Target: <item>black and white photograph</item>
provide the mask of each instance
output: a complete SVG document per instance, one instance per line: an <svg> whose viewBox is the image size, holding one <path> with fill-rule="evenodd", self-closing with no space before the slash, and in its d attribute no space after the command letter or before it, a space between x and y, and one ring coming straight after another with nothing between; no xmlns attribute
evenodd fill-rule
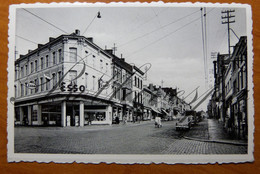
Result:
<svg viewBox="0 0 260 174"><path fill-rule="evenodd" d="M102 162L113 163L187 163L232 163L253 161L253 146L254 119L252 70L253 64L251 6L244 4L167 3L160 2L151 4L133 3L97 3L93 4L83 3L23 4L10 6L9 21L8 97L8 162L26 161L49 162L71 162L98 163Z"/></svg>

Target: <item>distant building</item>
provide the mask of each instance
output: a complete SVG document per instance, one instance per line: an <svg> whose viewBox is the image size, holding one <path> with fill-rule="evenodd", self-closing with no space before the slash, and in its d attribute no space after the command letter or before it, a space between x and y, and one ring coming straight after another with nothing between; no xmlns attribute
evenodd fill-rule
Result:
<svg viewBox="0 0 260 174"><path fill-rule="evenodd" d="M240 37L239 42L235 46L233 52L231 56L218 54L217 61L214 61L214 72L215 84L214 91L208 106L208 113L209 117L218 119L223 122L224 127L232 129L233 132L237 133L238 136L241 137L241 133L244 137L247 135L247 118L247 80L247 36L242 36L244 37Z"/></svg>
<svg viewBox="0 0 260 174"><path fill-rule="evenodd" d="M143 110L144 112L143 103L143 81L144 75L145 73L138 68L139 67L133 66L133 86L132 90L134 95L133 101L134 111L133 117L133 121L137 121L139 117L139 120L143 120Z"/></svg>

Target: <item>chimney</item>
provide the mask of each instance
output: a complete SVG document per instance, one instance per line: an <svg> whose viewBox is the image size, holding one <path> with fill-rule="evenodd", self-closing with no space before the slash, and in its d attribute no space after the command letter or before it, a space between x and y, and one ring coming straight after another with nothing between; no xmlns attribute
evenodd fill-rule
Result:
<svg viewBox="0 0 260 174"><path fill-rule="evenodd" d="M44 45L42 44L38 44L38 48L42 47Z"/></svg>
<svg viewBox="0 0 260 174"><path fill-rule="evenodd" d="M87 40L93 43L93 37L88 37L90 38L86 38Z"/></svg>
<svg viewBox="0 0 260 174"><path fill-rule="evenodd" d="M51 37L49 37L49 42L53 41L55 38Z"/></svg>
<svg viewBox="0 0 260 174"><path fill-rule="evenodd" d="M113 55L113 50L111 49L105 49L106 52L112 55Z"/></svg>
<svg viewBox="0 0 260 174"><path fill-rule="evenodd" d="M29 53L33 51L29 49L28 52Z"/></svg>
<svg viewBox="0 0 260 174"><path fill-rule="evenodd" d="M78 29L76 29L75 32L76 35L79 36L80 36L80 30Z"/></svg>

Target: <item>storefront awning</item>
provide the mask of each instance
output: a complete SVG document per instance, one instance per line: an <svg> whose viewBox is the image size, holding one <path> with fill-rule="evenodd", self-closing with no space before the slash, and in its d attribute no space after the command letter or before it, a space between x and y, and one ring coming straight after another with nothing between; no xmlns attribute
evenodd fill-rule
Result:
<svg viewBox="0 0 260 174"><path fill-rule="evenodd" d="M160 114L162 113L155 108L153 107L150 108L155 112L159 114Z"/></svg>
<svg viewBox="0 0 260 174"><path fill-rule="evenodd" d="M171 115L164 109L161 110L167 115Z"/></svg>

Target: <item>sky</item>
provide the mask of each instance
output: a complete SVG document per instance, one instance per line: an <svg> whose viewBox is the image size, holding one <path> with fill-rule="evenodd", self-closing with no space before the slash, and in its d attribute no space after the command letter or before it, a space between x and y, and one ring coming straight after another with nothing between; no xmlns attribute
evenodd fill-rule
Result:
<svg viewBox="0 0 260 174"><path fill-rule="evenodd" d="M200 7L174 7L170 6L158 7L108 7L103 6L99 7L93 7L27 8L18 8L16 14L16 32L15 43L18 54L26 54L30 48L32 50L37 48L37 43L42 44L47 43L50 37L57 37L63 34L71 34L78 28L83 36L94 38L94 42L102 48L111 48L115 45L117 49L115 54L119 57L123 56L128 63L132 63L139 67L146 63L150 63L152 65L148 72L148 77L147 84L152 83L159 86L176 88L185 92L179 97L185 97L198 86L198 96L202 94L212 86L214 82L212 71L213 67L211 52L228 53L227 25L222 24L221 11L226 10L231 8L209 7L206 8L206 31L206 41L204 41L207 49L206 66L204 62L202 34L201 12ZM235 22L230 25L238 37L246 35L246 12L244 8L232 8L236 11L233 13ZM235 45L238 41L235 35L231 32L231 45ZM195 92L185 99L188 102L192 100L195 95ZM198 109L202 109L206 111L207 100ZM205 72L204 67L207 67L206 71L208 78L205 78ZM98 11L101 15L101 18L96 18Z"/></svg>

